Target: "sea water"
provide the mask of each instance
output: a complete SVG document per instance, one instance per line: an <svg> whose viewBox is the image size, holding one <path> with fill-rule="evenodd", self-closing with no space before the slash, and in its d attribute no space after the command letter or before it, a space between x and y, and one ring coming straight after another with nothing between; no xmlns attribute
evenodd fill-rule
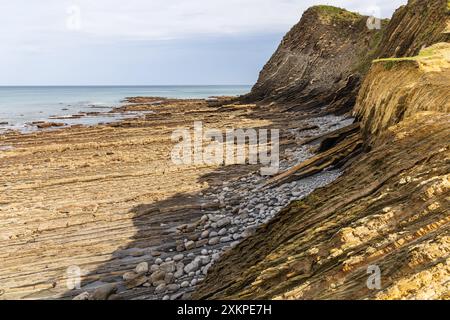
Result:
<svg viewBox="0 0 450 320"><path fill-rule="evenodd" d="M244 94L250 91L251 86L242 85L238 86L21 86L10 86L0 87L0 132L10 129L17 129L23 131L33 130L32 122L41 121L47 121L51 118L63 118L50 121L65 123L69 125L76 124L91 125L103 122L111 122L123 118L125 115L107 114L111 109L121 105L126 97L147 96L152 96L172 98L206 98L212 96L235 96ZM75 119L68 117L81 112L101 112L96 116L86 116Z"/></svg>

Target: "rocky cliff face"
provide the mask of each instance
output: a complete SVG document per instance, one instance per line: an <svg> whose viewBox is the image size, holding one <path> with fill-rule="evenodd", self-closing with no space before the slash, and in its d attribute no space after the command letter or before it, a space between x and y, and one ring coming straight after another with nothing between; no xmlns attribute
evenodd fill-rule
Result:
<svg viewBox="0 0 450 320"><path fill-rule="evenodd" d="M359 92L355 113L360 121L365 143L370 146L370 150L354 159L342 176L332 184L316 191L301 201L294 202L277 215L270 223L259 228L255 233L232 250L211 270L195 298L257 299L450 299L450 214L449 210L450 184L449 106L450 96L450 44L438 43L419 52L423 44L442 40L447 34L428 30L439 30L447 21L446 7L441 7L445 15L435 10L443 1L431 1L410 1L408 6L399 9L388 27L386 35L377 54L383 57L411 53L416 56L375 60ZM370 282L373 272L380 274L380 283ZM442 17L432 21L428 17ZM427 25L432 29L422 29ZM422 36L429 33L429 38Z"/></svg>
<svg viewBox="0 0 450 320"><path fill-rule="evenodd" d="M361 122L361 126L367 140L375 140L383 133L391 127L412 116L422 111L432 111L446 113L450 113L450 101L449 97L450 81L450 43L439 43L421 51L418 56L403 58L379 59L374 61L373 65L362 86L360 92L354 113Z"/></svg>
<svg viewBox="0 0 450 320"><path fill-rule="evenodd" d="M366 56L375 49L381 37L381 30L370 30L367 26L367 17L338 8L327 6L316 6L306 10L300 22L291 29L284 38L277 50L261 71L259 79L246 99L253 100L277 101L292 104L300 109L316 108L327 106L336 111L347 111L353 106L360 80L363 73L356 69Z"/></svg>
<svg viewBox="0 0 450 320"><path fill-rule="evenodd" d="M416 56L423 47L427 47L439 42L446 42L450 41L450 33L449 12L450 8L449 1L445 0L409 0L407 5L399 8L394 14L390 23L386 29L384 36L377 50L377 57L393 57Z"/></svg>

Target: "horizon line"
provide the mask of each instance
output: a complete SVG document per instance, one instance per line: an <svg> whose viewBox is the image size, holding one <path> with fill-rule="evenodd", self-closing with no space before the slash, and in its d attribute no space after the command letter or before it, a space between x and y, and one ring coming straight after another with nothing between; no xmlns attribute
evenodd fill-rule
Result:
<svg viewBox="0 0 450 320"><path fill-rule="evenodd" d="M202 86L206 87L208 86L212 87L217 86L253 86L253 84L163 84L159 85L139 84L124 85L116 84L111 85L103 84L94 84L96 85L91 84L85 85L81 84L73 85L49 85L0 85L0 87L171 87L169 86L176 87L195 87Z"/></svg>

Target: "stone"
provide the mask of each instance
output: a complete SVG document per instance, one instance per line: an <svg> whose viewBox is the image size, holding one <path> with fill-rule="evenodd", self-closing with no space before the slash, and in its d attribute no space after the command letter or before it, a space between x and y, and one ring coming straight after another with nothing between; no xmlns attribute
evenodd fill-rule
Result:
<svg viewBox="0 0 450 320"><path fill-rule="evenodd" d="M201 253L203 256L208 254L208 250L207 249L203 249L202 248Z"/></svg>
<svg viewBox="0 0 450 320"><path fill-rule="evenodd" d="M170 292L174 292L179 290L180 289L180 285L178 284L170 284L166 286L167 291Z"/></svg>
<svg viewBox="0 0 450 320"><path fill-rule="evenodd" d="M185 244L185 249L187 250L191 250L195 248L195 242L193 241L187 241Z"/></svg>
<svg viewBox="0 0 450 320"><path fill-rule="evenodd" d="M165 295L162 299L162 300L166 301L170 299L170 296L169 295Z"/></svg>
<svg viewBox="0 0 450 320"><path fill-rule="evenodd" d="M162 283L158 285L155 289L155 293L158 294L166 291L166 284Z"/></svg>
<svg viewBox="0 0 450 320"><path fill-rule="evenodd" d="M228 236L220 238L220 242L223 243L229 242L232 241L232 238Z"/></svg>
<svg viewBox="0 0 450 320"><path fill-rule="evenodd" d="M185 288L189 286L189 282L187 281L183 281L181 284L181 288Z"/></svg>
<svg viewBox="0 0 450 320"><path fill-rule="evenodd" d="M170 284L174 282L175 278L173 273L167 273L165 276L164 280L166 284Z"/></svg>
<svg viewBox="0 0 450 320"><path fill-rule="evenodd" d="M150 271L149 269L150 273L156 272L155 271L159 270L159 265L155 264L153 264L152 266L151 264Z"/></svg>
<svg viewBox="0 0 450 320"><path fill-rule="evenodd" d="M167 273L172 273L176 271L176 265L174 261L168 261L170 262L165 262L160 265L160 270Z"/></svg>
<svg viewBox="0 0 450 320"><path fill-rule="evenodd" d="M218 233L215 231L211 231L209 234L209 238L212 238L217 237Z"/></svg>
<svg viewBox="0 0 450 320"><path fill-rule="evenodd" d="M160 270L158 270L151 274L150 278L152 283L155 283L157 281L163 280L165 276L165 272Z"/></svg>
<svg viewBox="0 0 450 320"><path fill-rule="evenodd" d="M206 245L207 245L209 240L207 239L204 239L196 241L196 246L197 248L202 247Z"/></svg>
<svg viewBox="0 0 450 320"><path fill-rule="evenodd" d="M156 260L155 258L155 264L159 265L164 262L163 261L161 258L157 258Z"/></svg>
<svg viewBox="0 0 450 320"><path fill-rule="evenodd" d="M109 296L117 292L117 288L116 284L107 284L98 288L89 296L89 300L107 300Z"/></svg>
<svg viewBox="0 0 450 320"><path fill-rule="evenodd" d="M205 230L202 232L200 237L203 238L208 238L209 234L209 230Z"/></svg>
<svg viewBox="0 0 450 320"><path fill-rule="evenodd" d="M141 276L136 277L125 282L125 286L127 289L131 289L142 285L148 281L148 277L144 275L139 275Z"/></svg>
<svg viewBox="0 0 450 320"><path fill-rule="evenodd" d="M194 261L190 263L184 267L184 271L189 274L191 272L195 272L199 267L199 263L196 261Z"/></svg>
<svg viewBox="0 0 450 320"><path fill-rule="evenodd" d="M128 272L124 273L122 277L124 281L127 281L135 278L139 275L134 272Z"/></svg>
<svg viewBox="0 0 450 320"><path fill-rule="evenodd" d="M207 265L211 260L211 258L209 256L205 255L206 256L201 256L200 259L200 261L202 265Z"/></svg>
<svg viewBox="0 0 450 320"><path fill-rule="evenodd" d="M215 261L219 260L220 256L220 254L219 253L215 253L212 255L212 259Z"/></svg>
<svg viewBox="0 0 450 320"><path fill-rule="evenodd" d="M173 261L177 262L183 260L184 256L184 254L178 254L173 257Z"/></svg>
<svg viewBox="0 0 450 320"><path fill-rule="evenodd" d="M231 223L231 219L227 217L222 219L221 218L218 222L217 220L217 227L220 228L221 228L230 224Z"/></svg>
<svg viewBox="0 0 450 320"><path fill-rule="evenodd" d="M225 228L223 228L219 230L218 234L219 236L223 236L227 233L227 229Z"/></svg>
<svg viewBox="0 0 450 320"><path fill-rule="evenodd" d="M202 271L203 275L204 275L206 276L209 270L212 265L211 263L209 264L208 264L204 267Z"/></svg>
<svg viewBox="0 0 450 320"><path fill-rule="evenodd" d="M178 270L174 273L174 277L177 279L183 276L184 274L184 270Z"/></svg>
<svg viewBox="0 0 450 320"><path fill-rule="evenodd" d="M219 243L220 243L220 238L218 237L213 237L215 238L211 238L208 242L209 245L215 245Z"/></svg>
<svg viewBox="0 0 450 320"><path fill-rule="evenodd" d="M136 266L135 271L138 275L139 274L147 273L149 269L148 264L147 262L142 262L140 263Z"/></svg>
<svg viewBox="0 0 450 320"><path fill-rule="evenodd" d="M181 292L180 293L176 293L170 296L170 300L176 300L180 299L183 295L185 293Z"/></svg>
<svg viewBox="0 0 450 320"><path fill-rule="evenodd" d="M89 294L88 292L84 292L74 297L72 300L88 300L89 298Z"/></svg>

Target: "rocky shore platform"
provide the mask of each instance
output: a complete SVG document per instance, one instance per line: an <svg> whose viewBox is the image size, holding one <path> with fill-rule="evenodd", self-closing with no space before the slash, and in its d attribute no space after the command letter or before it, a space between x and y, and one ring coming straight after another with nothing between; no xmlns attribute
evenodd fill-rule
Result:
<svg viewBox="0 0 450 320"><path fill-rule="evenodd" d="M172 131L183 127L192 128L194 121L202 121L206 128L255 128L280 129L281 171L286 170L312 157L324 135L352 124L353 119L347 116L333 116L320 109L296 113L275 104L241 104L227 98L180 100L138 97L128 99L130 103L114 112L146 111L135 118L113 123L87 127L79 126L28 133L9 132L0 137L0 299L188 299L207 274L209 269L223 254L252 234L257 227L266 223L291 201L300 199L337 178L340 170L326 170L297 179L280 183L272 188L266 188L269 177L260 176L259 165L210 166L206 165L177 166L172 163L170 156L174 143L171 139Z"/></svg>

